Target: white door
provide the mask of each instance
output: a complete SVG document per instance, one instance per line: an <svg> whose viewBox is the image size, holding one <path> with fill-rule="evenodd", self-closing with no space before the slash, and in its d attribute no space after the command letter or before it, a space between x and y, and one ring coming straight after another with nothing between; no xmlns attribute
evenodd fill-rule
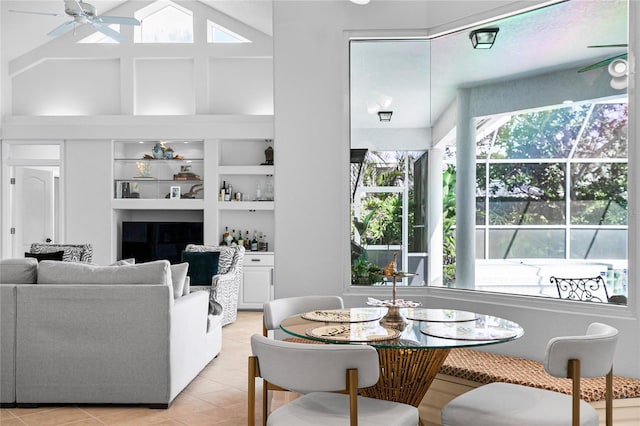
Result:
<svg viewBox="0 0 640 426"><path fill-rule="evenodd" d="M30 244L36 242L51 242L54 238L54 173L50 170L17 166L15 170L15 184L12 188L13 201L12 208L13 226L15 230L12 249L14 257L23 257L24 253L29 251Z"/></svg>

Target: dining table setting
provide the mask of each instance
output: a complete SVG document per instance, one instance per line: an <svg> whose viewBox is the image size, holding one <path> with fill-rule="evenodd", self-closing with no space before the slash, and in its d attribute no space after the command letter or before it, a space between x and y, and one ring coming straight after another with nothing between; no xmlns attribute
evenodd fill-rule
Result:
<svg viewBox="0 0 640 426"><path fill-rule="evenodd" d="M504 343L518 339L524 334L523 328L514 321L491 315L447 308L422 307L420 303L402 299L396 299L395 294L391 300L367 299L366 306L341 309L312 310L293 316L281 322L280 327L287 334L311 343L340 344L366 344L377 348L380 361L380 379L376 385L360 390L363 396L402 402L415 406L419 405L451 349L466 347L478 347Z"/></svg>

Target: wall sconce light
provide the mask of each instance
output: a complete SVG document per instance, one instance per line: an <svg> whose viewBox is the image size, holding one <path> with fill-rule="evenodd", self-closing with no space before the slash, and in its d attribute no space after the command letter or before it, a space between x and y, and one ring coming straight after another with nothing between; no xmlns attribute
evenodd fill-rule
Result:
<svg viewBox="0 0 640 426"><path fill-rule="evenodd" d="M353 3L359 5L364 5L368 4L370 0L349 0Z"/></svg>
<svg viewBox="0 0 640 426"><path fill-rule="evenodd" d="M485 28L471 31L469 35L472 45L474 49L490 49L494 43L496 39L499 28Z"/></svg>
<svg viewBox="0 0 640 426"><path fill-rule="evenodd" d="M626 89L628 85L628 64L626 60L619 58L621 59L616 59L609 63L608 67L608 71L612 78L610 84L613 89L620 90Z"/></svg>
<svg viewBox="0 0 640 426"><path fill-rule="evenodd" d="M378 111L379 120L382 122L390 122L392 117L393 111Z"/></svg>

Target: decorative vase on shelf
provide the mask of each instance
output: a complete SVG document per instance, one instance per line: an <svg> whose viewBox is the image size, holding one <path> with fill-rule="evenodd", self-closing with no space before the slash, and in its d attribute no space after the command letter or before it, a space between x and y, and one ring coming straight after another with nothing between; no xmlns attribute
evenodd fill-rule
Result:
<svg viewBox="0 0 640 426"><path fill-rule="evenodd" d="M153 151L153 155L155 159L163 159L164 157L164 152L160 143L156 143L154 146Z"/></svg>

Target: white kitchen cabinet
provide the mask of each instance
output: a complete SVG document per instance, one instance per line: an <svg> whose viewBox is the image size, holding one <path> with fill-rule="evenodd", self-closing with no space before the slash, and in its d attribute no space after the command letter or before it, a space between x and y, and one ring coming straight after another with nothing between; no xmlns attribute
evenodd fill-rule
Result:
<svg viewBox="0 0 640 426"><path fill-rule="evenodd" d="M249 252L245 253L243 268L243 280L240 292L239 309L262 309L263 303L273 298L273 288L274 254L271 252Z"/></svg>

